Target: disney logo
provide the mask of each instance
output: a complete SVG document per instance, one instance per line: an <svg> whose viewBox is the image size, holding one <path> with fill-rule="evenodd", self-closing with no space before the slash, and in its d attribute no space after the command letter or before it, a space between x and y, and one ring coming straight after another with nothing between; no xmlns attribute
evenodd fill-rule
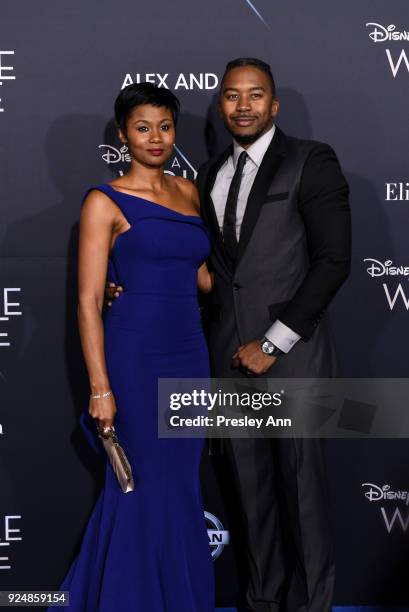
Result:
<svg viewBox="0 0 409 612"><path fill-rule="evenodd" d="M124 144L118 151L118 149L110 145L103 144L98 146L99 149L105 148L105 152L102 155L102 159L108 164L123 162L130 162L131 158L128 152L128 148Z"/></svg>
<svg viewBox="0 0 409 612"><path fill-rule="evenodd" d="M383 263L375 259L370 258L366 258L362 261L367 262L373 262L367 269L368 274L372 277L376 277L385 275L394 276L409 276L409 266L392 266L392 260L387 260Z"/></svg>
<svg viewBox="0 0 409 612"><path fill-rule="evenodd" d="M409 492L404 490L400 491L392 491L390 485L384 485L381 487L377 485L370 483L362 483L361 487L368 487L368 489L364 494L367 499L371 502L373 501L392 500L403 500L407 507L409 504Z"/></svg>
<svg viewBox="0 0 409 612"><path fill-rule="evenodd" d="M396 31L396 26L392 24L386 27L376 23L366 23L366 27L372 26L375 28L369 33L369 37L375 42L396 41L409 40L409 32L407 31L402 32Z"/></svg>

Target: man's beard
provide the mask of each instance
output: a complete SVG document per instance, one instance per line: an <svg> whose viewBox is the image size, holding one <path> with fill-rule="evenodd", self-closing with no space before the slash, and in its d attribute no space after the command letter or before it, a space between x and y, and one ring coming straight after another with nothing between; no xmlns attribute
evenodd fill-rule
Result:
<svg viewBox="0 0 409 612"><path fill-rule="evenodd" d="M231 135L236 141L239 145L250 145L252 144L266 131L264 127L252 134L248 134L244 135L236 134L234 131L230 130L229 131Z"/></svg>

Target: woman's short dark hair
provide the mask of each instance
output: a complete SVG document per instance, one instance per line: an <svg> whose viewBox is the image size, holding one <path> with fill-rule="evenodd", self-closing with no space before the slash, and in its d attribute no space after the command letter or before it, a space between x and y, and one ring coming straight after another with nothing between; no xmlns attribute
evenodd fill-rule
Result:
<svg viewBox="0 0 409 612"><path fill-rule="evenodd" d="M273 76L270 65L260 59L256 58L243 57L235 59L229 62L226 66L224 74L222 78L222 82L229 71L235 68L240 67L245 67L249 66L256 67L267 75L270 81L272 89L273 97L275 97L276 93L276 88Z"/></svg>
<svg viewBox="0 0 409 612"><path fill-rule="evenodd" d="M176 125L179 114L180 107L180 103L177 97L169 90L148 82L129 85L122 89L115 101L114 108L116 122L123 131L126 131L126 126L127 120L132 110L136 107L147 104L159 107L165 107L170 110L175 124Z"/></svg>

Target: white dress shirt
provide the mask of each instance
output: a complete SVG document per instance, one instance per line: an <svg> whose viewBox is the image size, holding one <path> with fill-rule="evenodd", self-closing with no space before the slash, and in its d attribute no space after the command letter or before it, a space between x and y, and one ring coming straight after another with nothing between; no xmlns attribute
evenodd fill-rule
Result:
<svg viewBox="0 0 409 612"><path fill-rule="evenodd" d="M230 185L237 165L238 159L242 151L246 150L248 156L244 168L237 202L236 221L236 235L239 240L243 218L251 188L264 156L274 136L275 130L275 125L246 149L233 140L233 152L218 171L211 194L220 230L222 232L224 214ZM300 338L298 334L277 319L265 333L266 338L286 354Z"/></svg>

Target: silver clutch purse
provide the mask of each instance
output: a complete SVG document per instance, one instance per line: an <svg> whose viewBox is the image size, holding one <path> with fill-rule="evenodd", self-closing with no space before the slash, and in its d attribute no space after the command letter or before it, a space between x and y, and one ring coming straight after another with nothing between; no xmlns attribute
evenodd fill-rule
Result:
<svg viewBox="0 0 409 612"><path fill-rule="evenodd" d="M134 482L131 467L123 449L120 445L114 428L113 426L107 426L101 429L97 424L98 434L104 447L123 493L127 493L134 490Z"/></svg>

